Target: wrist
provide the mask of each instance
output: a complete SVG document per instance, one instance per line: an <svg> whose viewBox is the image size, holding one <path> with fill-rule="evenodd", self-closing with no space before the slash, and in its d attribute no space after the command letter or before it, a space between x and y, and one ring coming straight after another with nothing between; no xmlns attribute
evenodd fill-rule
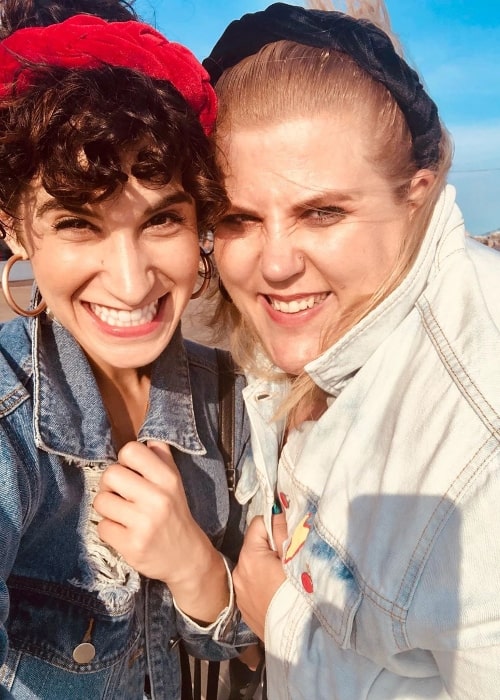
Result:
<svg viewBox="0 0 500 700"><path fill-rule="evenodd" d="M194 548L189 552L190 565L177 574L174 579L165 582L169 588L177 606L184 614L191 618L198 624L207 625L215 621L220 614L231 603L231 594L230 573L222 556L211 544L207 537L207 545Z"/></svg>

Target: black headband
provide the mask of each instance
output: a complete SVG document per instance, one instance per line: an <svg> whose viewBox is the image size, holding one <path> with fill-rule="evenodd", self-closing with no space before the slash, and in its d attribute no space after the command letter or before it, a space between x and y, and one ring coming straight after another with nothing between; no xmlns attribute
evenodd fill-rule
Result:
<svg viewBox="0 0 500 700"><path fill-rule="evenodd" d="M436 105L425 91L416 72L397 54L389 37L380 29L367 20L360 20L339 12L312 10L276 2L263 11L245 15L228 26L208 57L203 62L214 85L225 70L237 64L243 59L256 53L265 45L282 40L287 40L308 46L336 50L347 54L367 73L385 86L393 96L405 117L412 136L414 153L419 167L427 167L437 163L439 159L439 145L442 133Z"/></svg>

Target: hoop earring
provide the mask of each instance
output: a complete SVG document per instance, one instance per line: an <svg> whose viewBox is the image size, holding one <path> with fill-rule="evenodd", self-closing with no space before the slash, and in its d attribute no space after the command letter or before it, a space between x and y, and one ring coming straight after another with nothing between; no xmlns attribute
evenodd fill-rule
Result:
<svg viewBox="0 0 500 700"><path fill-rule="evenodd" d="M225 301L232 304L234 300L232 300L219 275L218 280L218 288L221 295Z"/></svg>
<svg viewBox="0 0 500 700"><path fill-rule="evenodd" d="M209 286L212 276L212 269L213 271L211 260L208 254L200 246L200 255L204 270L200 273L203 281L200 287L191 295L190 299L193 300L198 298L202 296L205 292Z"/></svg>
<svg viewBox="0 0 500 700"><path fill-rule="evenodd" d="M8 305L18 315L26 317L36 317L46 309L46 303L42 300L35 309L23 309L16 303L12 296L9 285L9 276L12 266L19 261L25 260L21 254L14 254L6 261L3 269L1 282L2 290Z"/></svg>

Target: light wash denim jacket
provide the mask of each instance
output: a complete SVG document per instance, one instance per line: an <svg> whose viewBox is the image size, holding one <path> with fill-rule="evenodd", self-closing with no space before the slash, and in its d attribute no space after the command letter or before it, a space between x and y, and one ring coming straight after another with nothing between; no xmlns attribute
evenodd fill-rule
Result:
<svg viewBox="0 0 500 700"><path fill-rule="evenodd" d="M292 433L277 463L281 425L271 422L282 390L279 385L260 380L252 381L244 391L251 424L253 461L246 463L237 493L242 502L252 499L250 516L262 512L269 529L275 489L280 494L287 520L289 538L285 544L284 563L287 579L275 595L268 610L265 635L269 691L271 700L445 700L497 700L500 696L500 254L465 237L461 214L454 204L454 191L450 186L441 197L419 255L407 278L387 299L334 346L306 367L312 379L329 394L328 408L321 418Z"/></svg>
<svg viewBox="0 0 500 700"><path fill-rule="evenodd" d="M21 318L0 326L0 697L24 700L142 700L145 671L150 675L153 699L174 700L180 697L180 676L177 638L185 638L189 650L201 656L219 658L234 654L234 645L245 643L249 636L232 604L211 627L201 628L178 611L165 584L142 578L100 540L96 531L96 515L91 506L103 468L116 460L108 419L87 360L75 341L62 327L43 316L33 322ZM215 544L220 546L230 510L224 466L217 444L218 387L215 351L182 341L179 331L154 366L148 413L139 435L141 442L151 439L169 442L182 475L189 503L196 520ZM236 454L239 460L244 451L247 432L241 399L236 406ZM225 543L229 555L236 555L240 542L238 515L235 524Z"/></svg>

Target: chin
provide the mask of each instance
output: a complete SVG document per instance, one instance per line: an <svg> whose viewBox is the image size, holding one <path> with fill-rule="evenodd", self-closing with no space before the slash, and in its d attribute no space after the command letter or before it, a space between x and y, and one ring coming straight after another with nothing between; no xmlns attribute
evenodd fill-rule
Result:
<svg viewBox="0 0 500 700"><path fill-rule="evenodd" d="M284 341L281 347L275 345L267 348L267 353L273 364L286 373L292 375L298 375L302 373L306 365L322 354L323 350L316 343L313 348L309 345L302 347L294 346L293 336Z"/></svg>
<svg viewBox="0 0 500 700"><path fill-rule="evenodd" d="M272 361L279 369L288 374L294 376L301 374L305 366L312 358L304 360L303 358L286 358L278 357Z"/></svg>

